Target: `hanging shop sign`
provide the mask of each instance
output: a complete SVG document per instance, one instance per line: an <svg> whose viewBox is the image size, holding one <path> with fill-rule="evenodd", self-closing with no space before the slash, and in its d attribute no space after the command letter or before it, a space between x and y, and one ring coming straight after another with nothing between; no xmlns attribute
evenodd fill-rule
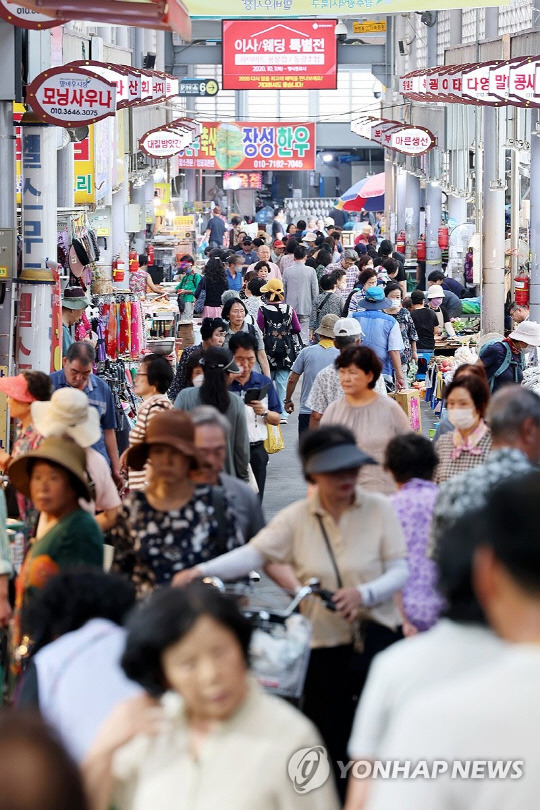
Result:
<svg viewBox="0 0 540 810"><path fill-rule="evenodd" d="M426 128L412 125L401 122L367 116L363 116L351 123L351 130L359 135L394 151L413 156L422 155L433 149L436 144L436 139L432 132Z"/></svg>
<svg viewBox="0 0 540 810"><path fill-rule="evenodd" d="M179 79L174 77L167 74L166 77L166 98L169 99L175 97L179 95Z"/></svg>
<svg viewBox="0 0 540 810"><path fill-rule="evenodd" d="M26 8L17 3L11 3L6 0L0 0L0 17L15 26L24 29L43 30L49 28L60 26L66 22L66 19L59 19L48 15L33 9Z"/></svg>
<svg viewBox="0 0 540 810"><path fill-rule="evenodd" d="M178 156L179 168L190 168L228 170L313 170L315 166L315 124L294 122L279 123L273 122L241 122L221 124L220 122L205 122L200 136Z"/></svg>
<svg viewBox="0 0 540 810"><path fill-rule="evenodd" d="M355 21L352 24L352 29L354 34L384 33L387 29L387 24L385 20L370 20L361 22Z"/></svg>
<svg viewBox="0 0 540 810"><path fill-rule="evenodd" d="M222 20L223 88L229 90L337 89L337 42L335 34L336 19L292 20Z"/></svg>
<svg viewBox="0 0 540 810"><path fill-rule="evenodd" d="M184 118L175 120L168 125L155 128L145 133L139 140L139 149L151 158L164 159L177 155L201 135L203 128L201 123L192 119Z"/></svg>
<svg viewBox="0 0 540 810"><path fill-rule="evenodd" d="M219 86L216 80L212 79L189 79L185 78L178 81L178 91L176 95L181 96L215 96L219 91Z"/></svg>
<svg viewBox="0 0 540 810"><path fill-rule="evenodd" d="M448 102L497 107L507 105L522 107L540 107L540 56L514 57L507 61L497 60L481 63L472 63L450 67L438 67L427 70L414 71L400 78L400 91L405 98L422 102Z"/></svg>
<svg viewBox="0 0 540 810"><path fill-rule="evenodd" d="M223 186L224 190L251 189L262 189L262 172L239 172L235 173L231 172L223 172Z"/></svg>
<svg viewBox="0 0 540 810"><path fill-rule="evenodd" d="M73 67L84 67L115 84L117 93L116 97L117 109L121 109L125 107L133 106L130 96L128 81L128 77L117 65L104 63L94 60L82 60L69 63Z"/></svg>
<svg viewBox="0 0 540 810"><path fill-rule="evenodd" d="M36 77L27 89L26 100L38 117L50 124L63 127L76 127L95 122L116 114L116 87L114 83L82 67L63 66L45 71Z"/></svg>
<svg viewBox="0 0 540 810"><path fill-rule="evenodd" d="M228 0L226 11L229 18L249 19L258 18L269 19L280 17L294 20L300 17L327 17L330 12L341 17L358 17L363 14L381 13L382 6L379 0L378 4L370 0ZM478 4L477 0L423 0L421 7L422 11L429 10L436 11L460 8L475 8ZM216 6L207 0L186 0L190 17L216 17ZM383 14L388 15L399 12L417 12L419 7L417 0L385 0ZM488 0L482 6L503 6L509 4L509 0Z"/></svg>

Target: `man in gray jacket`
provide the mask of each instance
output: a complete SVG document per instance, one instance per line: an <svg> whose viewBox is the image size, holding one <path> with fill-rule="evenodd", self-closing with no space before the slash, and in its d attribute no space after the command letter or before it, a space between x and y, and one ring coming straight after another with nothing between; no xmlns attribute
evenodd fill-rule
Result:
<svg viewBox="0 0 540 810"><path fill-rule="evenodd" d="M214 486L221 486L226 498L234 513L245 542L247 542L266 525L259 497L255 491L246 483L223 472L227 447L226 436L230 428L227 420L215 407L202 405L192 410L189 414L195 425L195 445L201 457L201 467L194 475L197 482Z"/></svg>
<svg viewBox="0 0 540 810"><path fill-rule="evenodd" d="M305 264L307 252L303 245L298 245L294 252L294 263L286 267L282 275L285 297L285 302L295 310L302 329L301 334L304 345L309 345L309 322L314 302L319 292L319 287L315 270Z"/></svg>

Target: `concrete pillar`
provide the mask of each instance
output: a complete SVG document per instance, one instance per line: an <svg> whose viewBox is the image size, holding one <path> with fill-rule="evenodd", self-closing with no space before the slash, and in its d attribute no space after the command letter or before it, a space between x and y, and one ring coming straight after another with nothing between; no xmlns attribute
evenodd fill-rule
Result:
<svg viewBox="0 0 540 810"><path fill-rule="evenodd" d="M137 204L141 207L142 215L143 230L133 234L133 247L140 254L144 252L145 244L145 230L146 208L146 200L145 185L137 187L132 187L131 200L134 204Z"/></svg>
<svg viewBox="0 0 540 810"><path fill-rule="evenodd" d="M426 225L426 278L433 270L441 270L441 250L438 244L438 229L441 223L442 194L440 186L434 184L433 182L427 181L426 186L426 205L425 209Z"/></svg>
<svg viewBox="0 0 540 810"><path fill-rule="evenodd" d="M409 172L406 173L406 191L405 224L407 249L410 253L411 247L416 251L416 246L419 236L419 218L421 202L421 198L420 179Z"/></svg>
<svg viewBox="0 0 540 810"><path fill-rule="evenodd" d="M396 230L398 234L401 230L405 229L405 210L407 206L407 197L406 193L407 179L407 173L402 169L398 169L397 174L397 182L396 197L397 201L396 210Z"/></svg>
<svg viewBox="0 0 540 810"><path fill-rule="evenodd" d="M540 322L540 200L539 196L540 184L540 134L535 134L540 120L538 109L531 112L531 155L530 174L531 192L530 197L531 201L530 210L530 249L531 253L530 272L530 319L536 322Z"/></svg>
<svg viewBox="0 0 540 810"><path fill-rule="evenodd" d="M384 166L385 168L385 238L393 241L392 235L394 218L395 209L394 208L394 198L395 194L394 187L394 169L392 161L392 154L389 150L385 150Z"/></svg>
<svg viewBox="0 0 540 810"><path fill-rule="evenodd" d="M502 127L501 110L493 107L484 107L483 141L484 145L483 164L483 190L482 255L483 259L482 326L484 332L504 332L504 271L505 212L504 167L504 150L502 146Z"/></svg>
<svg viewBox="0 0 540 810"><path fill-rule="evenodd" d="M450 47L457 46L462 43L462 9L452 9L450 12Z"/></svg>
<svg viewBox="0 0 540 810"><path fill-rule="evenodd" d="M9 268L9 277L5 284L5 295L0 306L0 366L4 367L6 375L13 371L13 329L14 287L12 278L16 276L17 265L16 244L15 161L15 148L13 120L13 106L11 101L0 101L0 165L2 169L3 192L0 196L0 229L11 229L11 234L6 236L6 248L8 240L11 246L12 262ZM7 447L7 414L0 412L0 436L4 449ZM10 255L6 253L6 259Z"/></svg>
<svg viewBox="0 0 540 810"><path fill-rule="evenodd" d="M71 142L61 149L57 150L57 198L59 207L70 208L74 207L74 144Z"/></svg>

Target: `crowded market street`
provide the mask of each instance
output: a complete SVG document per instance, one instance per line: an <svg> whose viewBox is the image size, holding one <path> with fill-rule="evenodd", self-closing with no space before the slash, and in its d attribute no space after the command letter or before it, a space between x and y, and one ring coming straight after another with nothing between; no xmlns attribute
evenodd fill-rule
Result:
<svg viewBox="0 0 540 810"><path fill-rule="evenodd" d="M225 9L212 0L104 0L95 7L78 0L0 0L0 168L0 721L0 810L445 810L536 810L540 788L538 745L540 645L540 20L532 0L449 0L436 7L432 0L230 0Z"/></svg>

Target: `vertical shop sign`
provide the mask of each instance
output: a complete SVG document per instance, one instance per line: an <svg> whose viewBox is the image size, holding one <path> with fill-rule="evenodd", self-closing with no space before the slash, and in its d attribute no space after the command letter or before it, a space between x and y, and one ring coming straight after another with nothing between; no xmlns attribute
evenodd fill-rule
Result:
<svg viewBox="0 0 540 810"><path fill-rule="evenodd" d="M88 136L81 141L74 144L74 181L75 185L74 194L74 201L76 205L95 204L94 159L94 125L90 125Z"/></svg>
<svg viewBox="0 0 540 810"><path fill-rule="evenodd" d="M23 271L19 281L21 285L17 326L17 360L19 369L34 369L49 373L51 368L51 348L53 340L52 299L53 276L46 266L47 261L56 259L56 192L57 188L56 129L40 125L23 127L22 243L23 261Z"/></svg>

